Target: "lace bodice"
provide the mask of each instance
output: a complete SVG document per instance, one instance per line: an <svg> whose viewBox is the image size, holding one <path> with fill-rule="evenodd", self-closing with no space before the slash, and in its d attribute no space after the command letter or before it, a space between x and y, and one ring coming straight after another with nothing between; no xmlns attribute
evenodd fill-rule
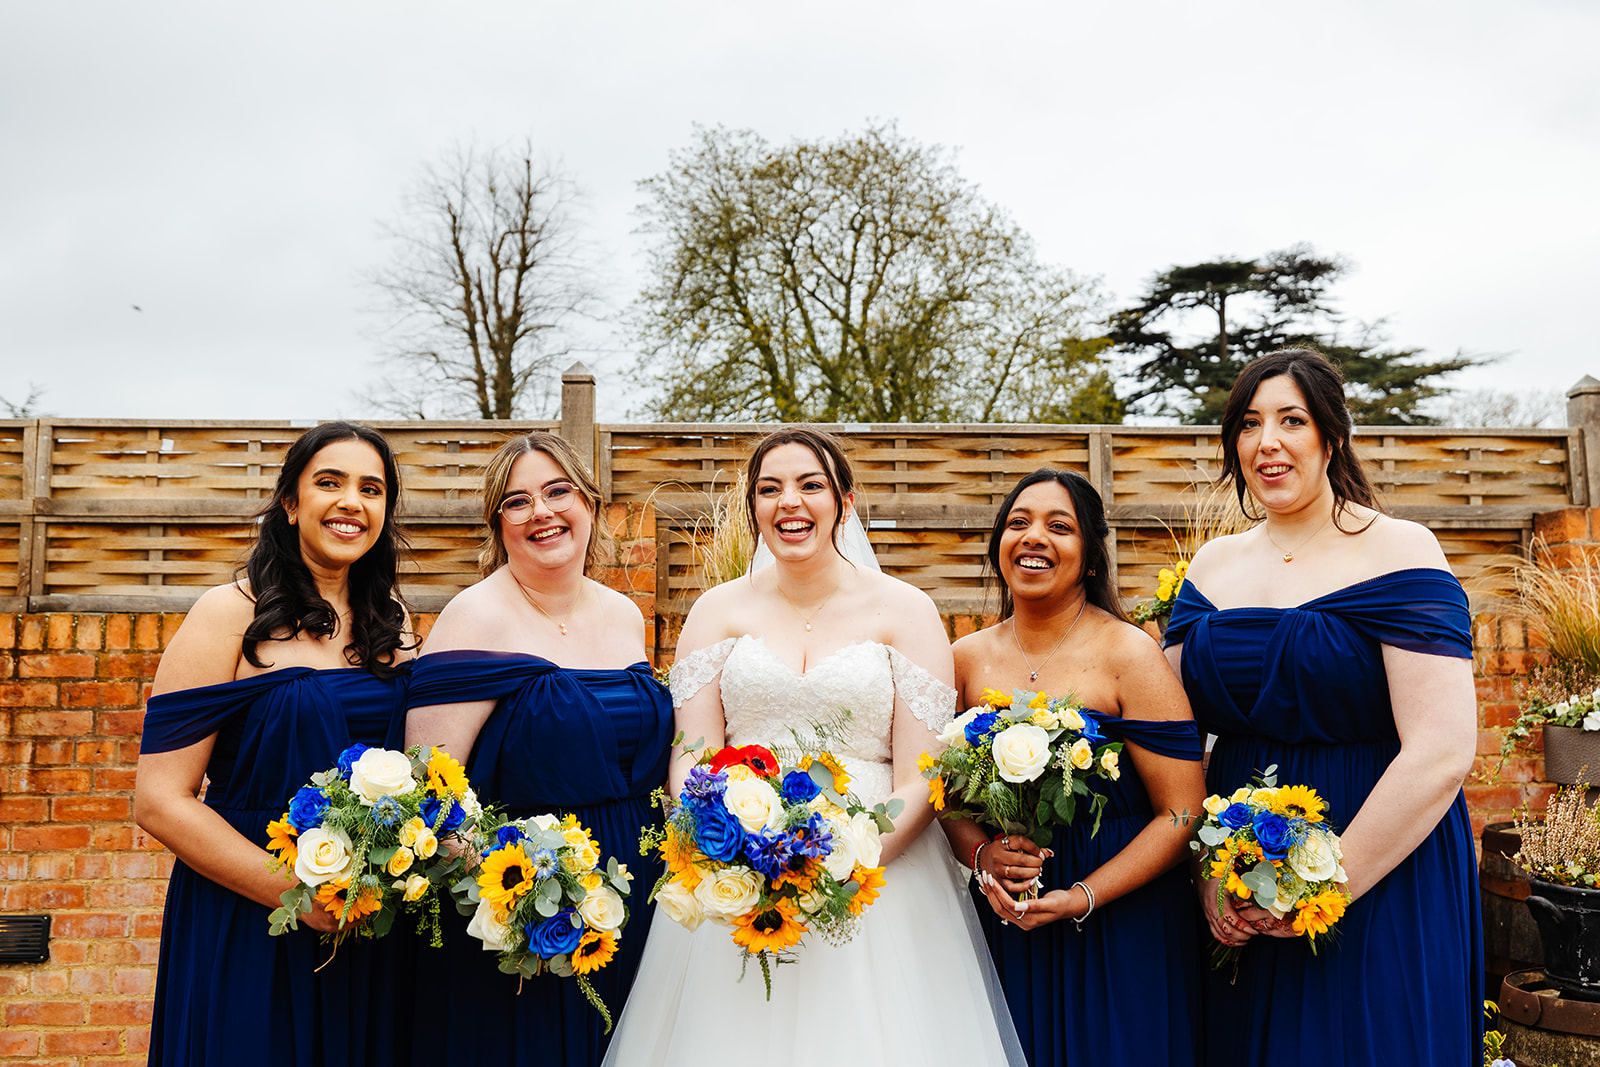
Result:
<svg viewBox="0 0 1600 1067"><path fill-rule="evenodd" d="M831 720L841 708L851 712L843 745L833 747L854 778L852 789L869 804L886 798L892 790L891 737L896 694L931 731L939 732L954 717L956 692L894 648L871 641L846 645L815 662L798 675L756 635L726 639L691 653L675 665L670 679L674 705L681 705L721 673L720 691L726 725L728 745L790 743L790 726L803 730L807 720Z"/></svg>

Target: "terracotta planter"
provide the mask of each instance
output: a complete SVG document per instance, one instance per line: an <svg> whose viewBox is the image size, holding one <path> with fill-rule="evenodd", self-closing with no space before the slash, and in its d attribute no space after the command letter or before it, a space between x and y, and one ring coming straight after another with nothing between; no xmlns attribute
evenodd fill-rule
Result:
<svg viewBox="0 0 1600 1067"><path fill-rule="evenodd" d="M1548 725L1542 727L1547 780L1560 784L1575 784L1582 773L1586 783L1591 785L1600 784L1600 731L1585 731L1579 728Z"/></svg>
<svg viewBox="0 0 1600 1067"><path fill-rule="evenodd" d="M1600 889L1564 886L1533 879L1527 905L1538 927L1544 955L1544 970L1550 981L1566 996L1589 1001L1600 1001Z"/></svg>

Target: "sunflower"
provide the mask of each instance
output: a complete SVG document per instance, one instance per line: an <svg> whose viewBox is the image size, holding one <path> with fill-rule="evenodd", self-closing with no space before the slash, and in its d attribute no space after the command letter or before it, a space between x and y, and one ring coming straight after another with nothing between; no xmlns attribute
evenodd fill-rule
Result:
<svg viewBox="0 0 1600 1067"><path fill-rule="evenodd" d="M587 974L602 968L611 961L617 951L617 938L613 932L602 932L590 929L583 934L578 946L570 955L570 963L574 971L579 974Z"/></svg>
<svg viewBox="0 0 1600 1067"><path fill-rule="evenodd" d="M857 866L852 873L852 881L858 885L858 891L850 897L848 904L850 912L854 915L860 915L863 909L874 902L878 897L880 889L886 884L883 874L884 867L868 868Z"/></svg>
<svg viewBox="0 0 1600 1067"><path fill-rule="evenodd" d="M468 790L468 781L462 765L441 748L433 747L429 756L427 785L436 794L442 796L447 794L458 799L464 797Z"/></svg>
<svg viewBox="0 0 1600 1067"><path fill-rule="evenodd" d="M266 848L280 853L279 860L286 865L293 865L297 859L298 851L296 840L298 832L285 815L281 818L268 823L267 830L269 841Z"/></svg>
<svg viewBox="0 0 1600 1067"><path fill-rule="evenodd" d="M493 850L485 858L477 881L483 898L489 900L494 907L503 912L508 912L519 897L531 890L534 884L533 866L520 843Z"/></svg>
<svg viewBox="0 0 1600 1067"><path fill-rule="evenodd" d="M1279 787L1270 809L1287 817L1299 817L1310 823L1322 822L1326 803L1311 787L1299 785Z"/></svg>
<svg viewBox="0 0 1600 1067"><path fill-rule="evenodd" d="M798 921L799 907L794 901L784 898L776 898L765 908L757 908L734 920L733 940L751 953L782 950L797 945L806 931L805 925Z"/></svg>
<svg viewBox="0 0 1600 1067"><path fill-rule="evenodd" d="M808 755L803 757L800 763L800 769L809 770L814 763L819 763L833 775L833 792L842 795L852 780L841 761L831 753L825 751L814 757Z"/></svg>
<svg viewBox="0 0 1600 1067"><path fill-rule="evenodd" d="M799 859L799 868L784 867L772 884L775 890L787 885L793 885L802 893L814 888L817 875L822 869L821 863L813 859Z"/></svg>
<svg viewBox="0 0 1600 1067"><path fill-rule="evenodd" d="M1296 905L1296 915L1292 924L1295 933L1313 940L1317 935L1326 933L1344 914L1348 901L1344 891L1338 888L1331 888L1299 901Z"/></svg>
<svg viewBox="0 0 1600 1067"><path fill-rule="evenodd" d="M930 802L936 811L943 811L945 806L945 784L942 777L937 776L928 780Z"/></svg>
<svg viewBox="0 0 1600 1067"><path fill-rule="evenodd" d="M349 884L349 878L339 878L322 883L316 890L314 900L332 915L339 916L344 912ZM346 925L355 925L382 908L382 893L377 887L367 887L360 890L348 916L344 920Z"/></svg>

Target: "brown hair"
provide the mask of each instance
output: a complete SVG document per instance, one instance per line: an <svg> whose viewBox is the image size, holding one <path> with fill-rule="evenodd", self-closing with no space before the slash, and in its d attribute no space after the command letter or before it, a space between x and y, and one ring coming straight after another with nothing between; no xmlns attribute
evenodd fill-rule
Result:
<svg viewBox="0 0 1600 1067"><path fill-rule="evenodd" d="M610 532L604 525L603 500L598 486L573 447L562 437L548 431L537 430L508 439L483 467L482 514L488 532L479 555L480 575L487 577L506 563L508 557L499 523L499 508L504 498L514 463L524 455L538 451L550 457L575 488L589 510L592 519L590 536L585 555L584 572L587 576L609 551L611 544Z"/></svg>
<svg viewBox="0 0 1600 1067"><path fill-rule="evenodd" d="M746 464L746 516L752 535L759 540L760 534L756 519L755 503L757 482L764 459L773 450L786 444L798 444L811 451L823 468L829 480L836 504L836 512L830 539L838 551L840 530L844 514L844 497L855 492L854 475L840 440L827 432L808 425L790 425L771 432L756 445Z"/></svg>

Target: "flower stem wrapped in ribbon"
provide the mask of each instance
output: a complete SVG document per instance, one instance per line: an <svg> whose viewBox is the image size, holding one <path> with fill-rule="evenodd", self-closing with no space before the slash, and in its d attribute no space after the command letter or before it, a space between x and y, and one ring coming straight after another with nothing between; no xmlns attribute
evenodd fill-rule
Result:
<svg viewBox="0 0 1600 1067"><path fill-rule="evenodd" d="M341 928L330 936L335 945L348 936L381 937L389 931L399 910L412 914L433 947L440 947L438 891L464 866L440 846L440 837L469 832L482 811L460 764L441 748L431 748L427 761L422 760L418 746L403 752L356 744L341 753L334 768L316 774L294 795L284 816L267 824L268 850L276 854L275 867L291 871L297 883L281 895L281 905L268 916L272 935L296 928L299 916L319 907L338 916Z"/></svg>
<svg viewBox="0 0 1600 1067"><path fill-rule="evenodd" d="M1199 853L1202 873L1220 880L1219 904L1228 899L1236 906L1252 905L1263 908L1281 920L1292 916L1292 928L1315 954L1318 937L1328 934L1345 912L1349 900L1339 838L1325 819L1327 804L1311 787L1300 785L1277 787L1275 765L1258 777L1253 786L1242 787L1229 796L1213 795L1204 800L1206 815L1190 848ZM1237 961L1241 947L1217 944L1212 953L1214 967Z"/></svg>
<svg viewBox="0 0 1600 1067"><path fill-rule="evenodd" d="M646 830L640 850L657 849L667 869L650 894L664 916L693 931L707 920L729 927L735 943L759 964L770 1001L772 963L797 963L797 950L807 932L814 930L832 945L849 941L863 912L884 885L880 836L893 830L892 819L904 806L898 798L869 808L848 790L849 777L842 763L827 751L807 751L797 734L797 747L776 752L760 745L732 746L701 755L661 830Z"/></svg>
<svg viewBox="0 0 1600 1067"><path fill-rule="evenodd" d="M452 887L460 913L472 916L467 932L482 942L484 950L499 952L499 970L526 978L542 973L574 978L587 999L602 1016L607 1033L612 1026L612 1016L588 977L612 961L629 914L624 900L630 891L631 874L613 855L601 870L599 845L574 816L541 815L510 822L491 810L480 822L473 840L473 857L480 857L469 876Z"/></svg>

